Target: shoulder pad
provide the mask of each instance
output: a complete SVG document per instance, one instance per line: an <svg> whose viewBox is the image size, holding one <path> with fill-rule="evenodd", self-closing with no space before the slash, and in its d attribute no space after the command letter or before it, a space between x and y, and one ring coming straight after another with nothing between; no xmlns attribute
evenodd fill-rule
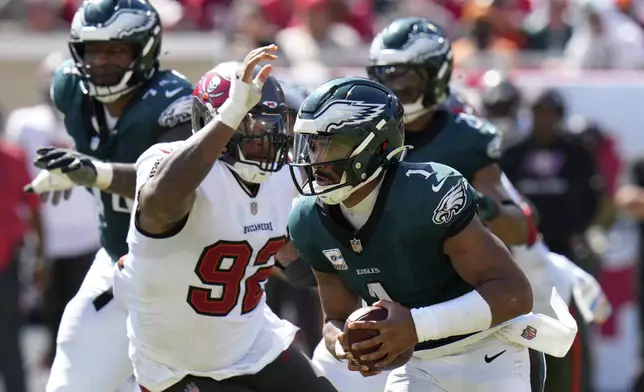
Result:
<svg viewBox="0 0 644 392"><path fill-rule="evenodd" d="M405 176L411 179L415 178L420 181L421 192L424 194L423 203L432 210L432 222L438 226L450 227L452 219L459 216L461 212L467 209L476 202L475 196L475 192L464 177L456 170L451 167L435 162L413 163L412 164L406 163L400 167L405 171Z"/></svg>
<svg viewBox="0 0 644 392"><path fill-rule="evenodd" d="M301 211L315 205L317 200L317 197L313 196L304 196L300 195L300 196L296 198L293 204L293 209L296 210Z"/></svg>
<svg viewBox="0 0 644 392"><path fill-rule="evenodd" d="M186 95L186 91L181 90L187 90L188 95L192 94L193 86L185 76L173 70L159 70L155 76L150 81L147 85L147 90L151 90L153 89L163 94L158 95L171 100L180 95Z"/></svg>
<svg viewBox="0 0 644 392"><path fill-rule="evenodd" d="M159 126L163 128L173 128L180 124L189 122L191 117L192 97L192 86L188 80L180 74L174 71L163 70L159 72L147 85L141 99L153 107L158 115L157 121Z"/></svg>
<svg viewBox="0 0 644 392"><path fill-rule="evenodd" d="M296 198L292 206L293 207L289 216L289 220L288 227L290 228L291 232L296 231L298 235L300 230L307 229L301 226L305 217L309 216L312 211L315 211L317 197L313 196L301 196Z"/></svg>
<svg viewBox="0 0 644 392"><path fill-rule="evenodd" d="M69 105L76 93L80 93L80 75L72 59L66 61L57 68L52 77L50 88L50 97L56 108L65 115L69 109Z"/></svg>
<svg viewBox="0 0 644 392"><path fill-rule="evenodd" d="M177 142L163 143L159 143L152 146L145 151L137 160L135 166L137 168L142 165L146 161L153 159L164 158L170 154L184 142L182 141L175 141Z"/></svg>
<svg viewBox="0 0 644 392"><path fill-rule="evenodd" d="M188 122L191 120L192 106L192 99L191 95L184 95L171 102L164 109L159 116L158 123L161 127L168 128L173 128L180 124Z"/></svg>
<svg viewBox="0 0 644 392"><path fill-rule="evenodd" d="M453 174L460 176L461 175L456 169L436 162L403 162L398 169L403 171L405 177L410 177L417 176L424 177L425 180L429 180L433 177L440 179Z"/></svg>
<svg viewBox="0 0 644 392"><path fill-rule="evenodd" d="M448 225L451 221L475 202L475 193L465 178L458 174L451 174L442 177L436 185L432 185L432 190L435 194L435 201L432 217L432 221L437 225Z"/></svg>
<svg viewBox="0 0 644 392"><path fill-rule="evenodd" d="M501 157L502 134L496 127L486 120L474 115L466 113L459 113L454 115L454 122L463 128L471 132L474 138L474 148L480 147L490 159L495 160Z"/></svg>

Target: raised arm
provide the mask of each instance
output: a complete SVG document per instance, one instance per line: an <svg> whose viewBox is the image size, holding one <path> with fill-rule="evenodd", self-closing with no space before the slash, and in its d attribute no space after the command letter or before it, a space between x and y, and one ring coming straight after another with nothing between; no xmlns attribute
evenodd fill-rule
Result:
<svg viewBox="0 0 644 392"><path fill-rule="evenodd" d="M278 49L275 45L254 49L247 55L240 75L231 82L230 96L220 109L216 117L159 162L153 174L140 189L139 198L139 224L142 229L154 235L165 232L186 216L190 210L195 197L195 191L209 172L213 164L220 156L229 140L249 110L258 103L262 85L270 73L272 67L266 64L253 81L253 70L259 62L277 59L273 53Z"/></svg>

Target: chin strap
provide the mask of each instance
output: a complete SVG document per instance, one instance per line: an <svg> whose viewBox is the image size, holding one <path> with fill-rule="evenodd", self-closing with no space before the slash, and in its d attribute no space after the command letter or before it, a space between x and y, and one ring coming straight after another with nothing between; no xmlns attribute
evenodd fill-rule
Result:
<svg viewBox="0 0 644 392"><path fill-rule="evenodd" d="M350 185L346 183L346 174L345 172L339 184L330 185L327 187L336 187L338 188L325 194L319 194L318 197L326 204L332 205L341 203L343 201L356 191L360 189L378 177L397 154L401 154L401 161L407 149L413 149L413 147L408 145L403 145L393 150L384 157L386 162L376 169L369 178L354 187L346 188ZM339 190L343 193L338 194Z"/></svg>

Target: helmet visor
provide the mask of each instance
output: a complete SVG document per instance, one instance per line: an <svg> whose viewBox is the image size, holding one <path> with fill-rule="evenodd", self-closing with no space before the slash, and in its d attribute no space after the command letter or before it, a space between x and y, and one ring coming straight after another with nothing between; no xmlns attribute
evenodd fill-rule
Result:
<svg viewBox="0 0 644 392"><path fill-rule="evenodd" d="M347 170L353 154L357 146L355 139L347 135L323 135L308 133L295 133L293 168L299 167L303 175L301 179L293 176L299 191L303 194L320 194L319 190L335 185L340 185Z"/></svg>
<svg viewBox="0 0 644 392"><path fill-rule="evenodd" d="M368 67L367 71L370 78L384 85L394 92L402 104L407 104L417 102L425 92L425 89L429 80L427 72L418 67L406 65L388 65L384 66L374 66Z"/></svg>
<svg viewBox="0 0 644 392"><path fill-rule="evenodd" d="M235 140L238 147L241 153L239 158L242 162L253 165L258 166L261 170L269 172L279 171L287 159L288 147L288 140L286 132L285 116L278 114L254 113L249 113L244 119L240 125L235 136L230 140Z"/></svg>

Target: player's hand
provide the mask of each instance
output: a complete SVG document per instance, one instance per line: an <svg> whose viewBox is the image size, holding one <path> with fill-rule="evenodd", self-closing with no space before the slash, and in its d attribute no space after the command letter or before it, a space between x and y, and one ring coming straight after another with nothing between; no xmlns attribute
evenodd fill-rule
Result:
<svg viewBox="0 0 644 392"><path fill-rule="evenodd" d="M41 202L45 203L51 199L52 205L56 205L62 200L60 199L68 200L75 185L66 174L61 173L59 170L53 171L42 170L32 181L30 184L26 185L23 189L26 193L34 193L39 195Z"/></svg>
<svg viewBox="0 0 644 392"><path fill-rule="evenodd" d="M267 79L272 69L272 66L268 64L263 66L257 76L253 78L255 68L260 62L272 60L276 60L277 57L274 53L279 49L275 44L257 48L249 52L249 53L244 60L242 67L238 76L241 80L243 82L247 84L259 83L263 84Z"/></svg>
<svg viewBox="0 0 644 392"><path fill-rule="evenodd" d="M266 61L272 61L278 59L274 53L279 49L276 45L269 45L252 50L245 58L242 67L238 72L237 78L231 82L231 86L230 97L236 101L240 101L244 104L246 111L250 111L253 107L259 103L263 86L272 71L272 66L268 64L264 65L256 76L253 77L255 67L260 63Z"/></svg>
<svg viewBox="0 0 644 392"><path fill-rule="evenodd" d="M51 147L37 149L38 157L35 162L36 166L42 169L50 171L54 171L58 170L65 175L76 184L88 187L92 187L96 184L97 176L97 170L91 158L76 151L67 149Z"/></svg>
<svg viewBox="0 0 644 392"><path fill-rule="evenodd" d="M341 332L338 336L338 342L342 348L342 352L338 352L341 350L336 350L335 356L340 360L347 360L348 369L351 371L358 371L365 377L377 375L381 373L381 371L376 369L372 370L369 370L369 367L364 365L360 365L350 352L344 341L345 334Z"/></svg>
<svg viewBox="0 0 644 392"><path fill-rule="evenodd" d="M350 323L348 327L352 329L370 329L379 331L379 335L367 340L353 344L352 349L359 350L375 347L380 345L379 349L372 353L362 355L360 359L365 361L382 359L374 365L377 367L385 367L392 363L397 357L415 346L418 342L417 334L414 322L409 309L397 303L385 300L380 300L372 305L387 309L388 313L387 319L383 321L359 321Z"/></svg>

